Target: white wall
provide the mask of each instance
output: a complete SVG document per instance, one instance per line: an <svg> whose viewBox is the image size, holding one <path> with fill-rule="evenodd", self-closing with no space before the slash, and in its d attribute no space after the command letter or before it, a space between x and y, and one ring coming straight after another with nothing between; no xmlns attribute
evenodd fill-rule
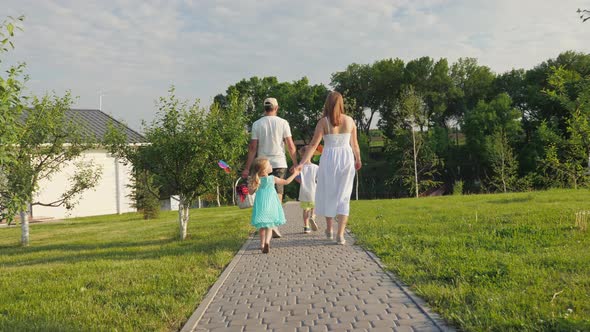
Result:
<svg viewBox="0 0 590 332"><path fill-rule="evenodd" d="M93 160L95 164L102 166L102 176L97 186L82 193L77 205L71 210L66 210L64 206L56 207L33 206L33 218L44 217L52 217L58 219L89 216L133 212L135 209L131 207L131 201L127 196L132 190L126 186L131 183L131 165L126 166L119 162L117 168L115 159L105 150L91 150L85 152L80 158L84 160ZM45 180L40 183L40 189L36 196L35 201L47 203L57 200L66 189L68 183L68 179L75 171L74 161L66 166L58 173L54 174L50 180ZM118 170L119 187L119 199L117 202L117 172Z"/></svg>

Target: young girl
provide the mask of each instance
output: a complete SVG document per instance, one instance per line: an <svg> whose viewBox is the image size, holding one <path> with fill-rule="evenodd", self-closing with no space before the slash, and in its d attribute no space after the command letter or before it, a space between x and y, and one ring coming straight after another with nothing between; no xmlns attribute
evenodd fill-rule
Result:
<svg viewBox="0 0 590 332"><path fill-rule="evenodd" d="M252 192L256 191L256 195L252 212L251 223L259 232L261 249L263 253L268 253L270 248L270 241L272 237L272 228L280 225L285 224L286 220L282 206L275 189L275 183L281 185L286 185L292 182L295 177L299 174L299 170L294 173L287 179L280 179L268 174L272 173L272 168L268 159L259 158L254 161L253 174L250 178L249 185L249 191Z"/></svg>

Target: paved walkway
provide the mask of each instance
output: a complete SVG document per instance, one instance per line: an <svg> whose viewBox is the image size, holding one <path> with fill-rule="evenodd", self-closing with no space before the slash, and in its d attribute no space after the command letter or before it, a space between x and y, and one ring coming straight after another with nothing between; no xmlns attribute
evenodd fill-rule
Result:
<svg viewBox="0 0 590 332"><path fill-rule="evenodd" d="M376 258L353 244L354 239L347 235L347 244L342 247L324 237L325 221L319 220L320 231L302 234L301 210L295 201L284 205L288 223L280 228L284 238L272 240L269 254L260 253L258 236L247 241L181 331L442 331L450 330L441 319L426 308L424 302L417 298L402 285L393 279L391 274L384 272Z"/></svg>

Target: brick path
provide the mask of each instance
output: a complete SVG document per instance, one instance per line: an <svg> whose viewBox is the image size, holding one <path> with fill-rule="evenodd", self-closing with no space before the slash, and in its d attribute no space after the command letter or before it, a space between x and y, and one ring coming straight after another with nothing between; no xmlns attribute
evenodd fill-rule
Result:
<svg viewBox="0 0 590 332"><path fill-rule="evenodd" d="M307 234L302 234L301 210L295 201L284 205L288 223L280 228L284 238L272 240L270 254L262 254L259 248L258 236L249 240L235 257L181 331L393 331L451 331L440 318L426 308L424 302L417 298L388 273L384 272L376 258L353 244L354 239L347 235L347 245L341 246L324 238L325 220L317 220L321 230Z"/></svg>

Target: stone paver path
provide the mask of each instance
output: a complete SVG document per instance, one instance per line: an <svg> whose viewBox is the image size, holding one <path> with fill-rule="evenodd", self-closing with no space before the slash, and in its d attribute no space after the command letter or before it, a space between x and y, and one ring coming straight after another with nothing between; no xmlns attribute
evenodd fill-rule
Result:
<svg viewBox="0 0 590 332"><path fill-rule="evenodd" d="M259 248L258 236L250 239L238 253L181 331L446 331L450 330L440 318L424 307L424 303L382 269L376 258L353 243L354 239L347 234L347 244L342 247L324 237L325 220L317 220L321 230L307 234L302 233L301 209L295 201L284 205L288 223L280 228L284 238L272 240L269 254L262 254Z"/></svg>

